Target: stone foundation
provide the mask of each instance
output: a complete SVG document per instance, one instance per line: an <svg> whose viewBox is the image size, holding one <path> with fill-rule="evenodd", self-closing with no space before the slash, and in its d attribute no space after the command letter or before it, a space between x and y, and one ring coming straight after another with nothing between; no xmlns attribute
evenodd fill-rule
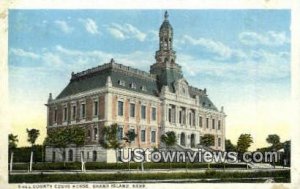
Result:
<svg viewBox="0 0 300 189"><path fill-rule="evenodd" d="M98 145L89 145L82 147L78 147L78 148L70 146L66 148L65 149L65 150L58 148L46 147L46 153L45 158L46 162L63 162L64 150L65 152L65 158L66 162L80 162L81 160L81 153L83 153L83 157L85 162L107 162L108 156L107 150L102 147Z"/></svg>

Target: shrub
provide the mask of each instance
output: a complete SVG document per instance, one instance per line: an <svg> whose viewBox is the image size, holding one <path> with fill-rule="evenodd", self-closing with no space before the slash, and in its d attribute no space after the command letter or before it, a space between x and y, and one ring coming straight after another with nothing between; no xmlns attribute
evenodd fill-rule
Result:
<svg viewBox="0 0 300 189"><path fill-rule="evenodd" d="M79 181L108 181L143 180L161 180L172 179L176 180L183 179L206 179L210 178L215 180L209 182L259 182L266 177L272 177L275 181L286 182L290 182L290 171L288 170L271 171L257 172L223 172L210 170L203 173L155 173L133 174L84 174L80 173L76 174L41 174L37 175L35 174L13 175L9 175L9 183L19 183L50 182L56 182ZM199 182L208 182L210 181L204 180L199 180Z"/></svg>
<svg viewBox="0 0 300 189"><path fill-rule="evenodd" d="M33 164L33 170L80 170L81 168L81 163L79 162L65 162L67 163L59 162L48 162L46 163L37 163ZM86 169L88 170L105 169L128 169L128 164L126 163L115 163L93 162L87 162L86 165ZM171 167L174 168L200 169L205 169L209 168L207 163L171 163ZM216 163L212 163L209 167L215 169L224 168L224 164L226 168L246 168L246 164L230 164ZM146 162L148 163L144 163L144 168L147 169L169 169L169 163L160 163ZM28 163L15 163L13 166L13 170L28 170ZM131 163L130 168L133 169L141 169L141 164L139 163Z"/></svg>

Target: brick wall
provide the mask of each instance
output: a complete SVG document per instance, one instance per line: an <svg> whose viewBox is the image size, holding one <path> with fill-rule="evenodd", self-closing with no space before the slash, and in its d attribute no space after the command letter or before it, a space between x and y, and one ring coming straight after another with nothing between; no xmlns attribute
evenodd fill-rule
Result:
<svg viewBox="0 0 300 189"><path fill-rule="evenodd" d="M89 97L87 97L86 100L86 119L87 121L91 121L93 116L93 100Z"/></svg>
<svg viewBox="0 0 300 189"><path fill-rule="evenodd" d="M117 96L115 96L117 95L113 96L112 103L111 107L112 105L112 117L113 121L115 121L117 117L117 108L116 110L117 104Z"/></svg>
<svg viewBox="0 0 300 189"><path fill-rule="evenodd" d="M99 104L98 102L99 108L98 106L99 112L99 119L104 119L105 117L105 96L103 95L104 96L100 96L99 99Z"/></svg>

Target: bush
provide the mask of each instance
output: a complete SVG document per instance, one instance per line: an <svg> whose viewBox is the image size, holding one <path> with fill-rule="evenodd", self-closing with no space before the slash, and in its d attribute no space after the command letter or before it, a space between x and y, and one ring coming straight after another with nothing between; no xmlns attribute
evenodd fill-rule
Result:
<svg viewBox="0 0 300 189"><path fill-rule="evenodd" d="M67 163L59 162L48 162L46 163L37 163L33 164L33 170L80 170L81 168L81 163L79 162L65 162ZM86 170L107 169L128 169L128 163L115 163L93 162L87 162L86 165ZM204 169L208 168L208 164L206 163L171 163L172 168L176 168L199 169ZM160 163L146 162L148 163L144 163L144 168L147 169L168 169L170 168L170 164L168 163ZM220 168L224 168L224 164L226 169L227 168L246 168L246 164L230 164L216 163L212 163L211 165L210 163L210 168L214 168L218 169ZM13 170L28 170L29 163L14 163L13 168ZM141 163L131 163L130 166L131 169L141 169Z"/></svg>
<svg viewBox="0 0 300 189"><path fill-rule="evenodd" d="M21 147L14 149L14 156L13 161L16 162L29 162L30 160L31 147ZM43 162L45 150L44 151L44 146L40 145L34 145L33 150L34 154L33 159L34 162ZM9 156L8 161L10 161L10 150L8 156Z"/></svg>
<svg viewBox="0 0 300 189"><path fill-rule="evenodd" d="M56 182L79 181L111 181L146 180L161 180L172 179L176 180L185 179L215 179L210 182L259 182L266 177L271 177L275 179L275 181L286 182L290 182L290 171L288 170L273 171L255 172L224 172L212 171L210 170L204 173L160 173L128 174L84 174L80 173L76 174L41 174L37 175L35 174L13 175L9 175L9 183L19 183L50 182ZM209 182L208 180L199 180L199 182Z"/></svg>

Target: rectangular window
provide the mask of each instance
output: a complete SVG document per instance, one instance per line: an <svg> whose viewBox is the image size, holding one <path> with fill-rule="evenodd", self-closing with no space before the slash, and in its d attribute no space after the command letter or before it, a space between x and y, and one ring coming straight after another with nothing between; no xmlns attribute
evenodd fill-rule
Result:
<svg viewBox="0 0 300 189"><path fill-rule="evenodd" d="M168 120L171 124L172 116L172 110L173 109L169 108L168 113Z"/></svg>
<svg viewBox="0 0 300 189"><path fill-rule="evenodd" d="M135 134L136 134L135 131L135 129L131 128L130 131ZM131 141L131 143L135 143L136 137L132 140L134 141Z"/></svg>
<svg viewBox="0 0 300 189"><path fill-rule="evenodd" d="M199 120L199 127L202 127L202 117L200 115Z"/></svg>
<svg viewBox="0 0 300 189"><path fill-rule="evenodd" d="M86 108L85 104L81 104L81 118L85 118L86 114L85 116L86 112Z"/></svg>
<svg viewBox="0 0 300 189"><path fill-rule="evenodd" d="M215 129L215 119L212 119L212 129Z"/></svg>
<svg viewBox="0 0 300 189"><path fill-rule="evenodd" d="M191 127L192 123L192 113L190 111L189 116L189 124Z"/></svg>
<svg viewBox="0 0 300 189"><path fill-rule="evenodd" d="M145 142L146 140L146 131L145 130L141 130L141 142Z"/></svg>
<svg viewBox="0 0 300 189"><path fill-rule="evenodd" d="M94 140L97 140L98 136L98 129L96 128L94 128Z"/></svg>
<svg viewBox="0 0 300 189"><path fill-rule="evenodd" d="M93 113L94 111L94 116L97 116L98 114L98 101L94 101L94 106L93 111L94 109Z"/></svg>
<svg viewBox="0 0 300 189"><path fill-rule="evenodd" d="M118 114L119 116L123 116L123 102L122 101L118 101Z"/></svg>
<svg viewBox="0 0 300 189"><path fill-rule="evenodd" d="M179 123L182 124L182 111L180 109L179 114Z"/></svg>
<svg viewBox="0 0 300 189"><path fill-rule="evenodd" d="M218 145L220 148L221 144L221 138L218 138Z"/></svg>
<svg viewBox="0 0 300 189"><path fill-rule="evenodd" d="M186 110L184 108L182 111L183 124L186 124Z"/></svg>
<svg viewBox="0 0 300 189"><path fill-rule="evenodd" d="M118 129L118 140L122 140L123 138L123 129L124 128L120 127Z"/></svg>
<svg viewBox="0 0 300 189"><path fill-rule="evenodd" d="M141 117L142 119L146 119L146 106L142 105L141 108Z"/></svg>
<svg viewBox="0 0 300 189"><path fill-rule="evenodd" d="M155 121L156 119L156 108L152 107L152 120Z"/></svg>
<svg viewBox="0 0 300 189"><path fill-rule="evenodd" d="M72 106L72 120L75 120L76 118L76 106Z"/></svg>
<svg viewBox="0 0 300 189"><path fill-rule="evenodd" d="M67 121L67 107L64 107L63 118L64 121Z"/></svg>
<svg viewBox="0 0 300 189"><path fill-rule="evenodd" d="M172 111L171 109L172 114L171 118L172 116L172 123L176 123L176 111L175 106L172 106Z"/></svg>
<svg viewBox="0 0 300 189"><path fill-rule="evenodd" d="M221 120L218 120L218 130L222 129L221 128Z"/></svg>
<svg viewBox="0 0 300 189"><path fill-rule="evenodd" d="M56 124L57 120L57 109L55 109L54 112L54 121Z"/></svg>
<svg viewBox="0 0 300 189"><path fill-rule="evenodd" d="M206 118L206 128L209 128L209 118Z"/></svg>
<svg viewBox="0 0 300 189"><path fill-rule="evenodd" d="M192 125L195 126L196 124L196 119L194 118L196 118L195 114L195 110L193 110L192 113Z"/></svg>
<svg viewBox="0 0 300 189"><path fill-rule="evenodd" d="M156 142L156 131L151 131L151 142L154 143Z"/></svg>
<svg viewBox="0 0 300 189"><path fill-rule="evenodd" d="M135 104L131 103L130 106L130 117L135 117Z"/></svg>

